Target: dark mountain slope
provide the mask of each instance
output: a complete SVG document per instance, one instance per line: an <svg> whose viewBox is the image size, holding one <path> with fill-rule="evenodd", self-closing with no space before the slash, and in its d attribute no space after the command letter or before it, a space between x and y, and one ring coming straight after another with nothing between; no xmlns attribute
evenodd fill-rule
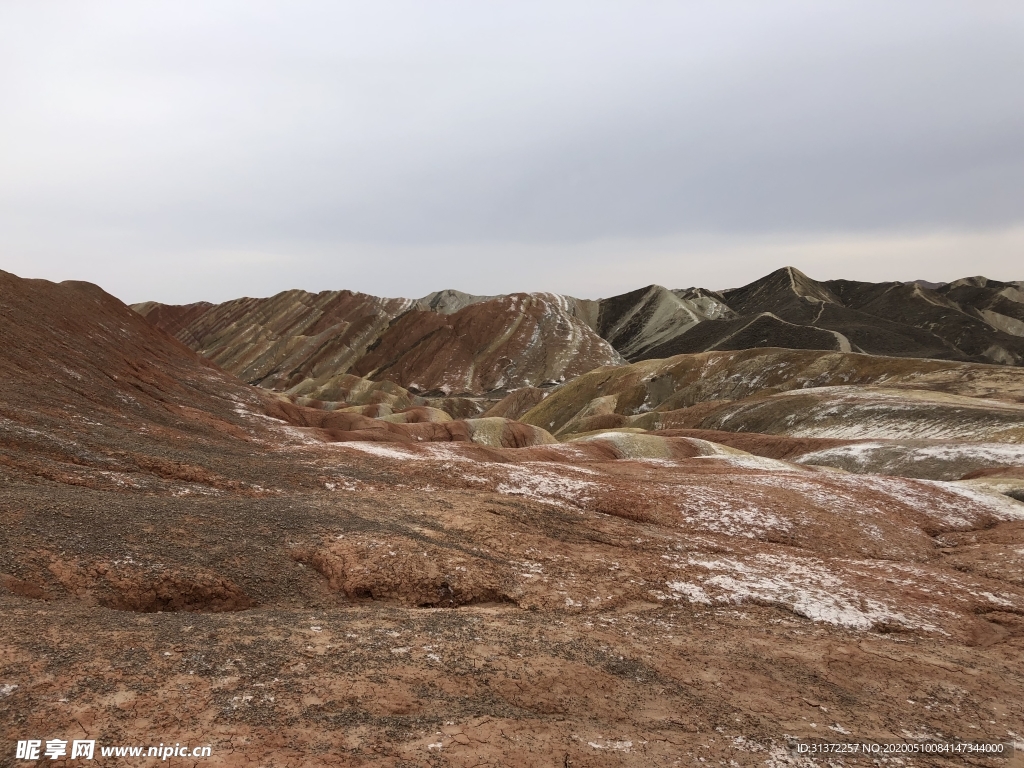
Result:
<svg viewBox="0 0 1024 768"><path fill-rule="evenodd" d="M712 320L679 329L678 333L629 358L635 361L710 350L764 347L850 351L893 356L917 357L1018 365L1024 362L1024 307L1024 295L1016 285L973 278L934 290L917 283L869 283L841 280L818 282L789 266L743 287L718 293L738 319Z"/></svg>
<svg viewBox="0 0 1024 768"><path fill-rule="evenodd" d="M768 312L750 316L743 316L737 319L708 321L653 348L640 359L659 359L682 354L716 350L735 350L766 347L836 351L851 351L850 343L846 337L833 331L806 325L790 323Z"/></svg>
<svg viewBox="0 0 1024 768"><path fill-rule="evenodd" d="M842 304L841 300L823 285L811 279L793 267L785 267L741 288L721 292L722 296L730 308L740 315L747 315L769 312L790 322L812 324L824 304Z"/></svg>
<svg viewBox="0 0 1024 768"><path fill-rule="evenodd" d="M1017 365L1024 361L1024 339L1004 332L987 323L977 311L966 310L950 298L936 291L919 286L896 283L878 284L836 280L826 283L846 306L876 317L883 318L931 333L962 352L969 360Z"/></svg>
<svg viewBox="0 0 1024 768"><path fill-rule="evenodd" d="M627 359L640 359L654 347L704 321L709 320L713 316L699 303L655 284L641 289L607 299L601 300L596 331L607 340ZM733 315L726 309L719 310L724 314Z"/></svg>
<svg viewBox="0 0 1024 768"><path fill-rule="evenodd" d="M1024 282L999 282L980 277L962 279L940 287L937 292L956 302L962 308L972 310L986 322L999 330L1018 336L1024 336Z"/></svg>
<svg viewBox="0 0 1024 768"><path fill-rule="evenodd" d="M849 341L852 350L875 355L901 356L968 361L970 357L932 332L882 317L835 304L825 304L813 325L841 332Z"/></svg>

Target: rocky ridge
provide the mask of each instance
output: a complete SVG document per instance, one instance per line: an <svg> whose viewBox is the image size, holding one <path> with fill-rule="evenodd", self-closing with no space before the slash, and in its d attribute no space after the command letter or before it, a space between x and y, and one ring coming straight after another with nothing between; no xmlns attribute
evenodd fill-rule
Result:
<svg viewBox="0 0 1024 768"><path fill-rule="evenodd" d="M741 288L718 292L699 288L671 290L654 285L598 301L551 294L476 296L452 290L439 291L417 300L380 298L346 291L314 294L290 290L268 299L240 299L219 304L165 305L151 302L135 305L136 310L162 329L247 382L277 391L329 400L334 377L351 374L389 381L423 394L476 396L505 393L516 388L552 386L599 367L697 352L774 347L1017 365L1024 361L1024 286L974 277L933 287L918 283L863 283L841 280L818 282L789 266Z"/></svg>

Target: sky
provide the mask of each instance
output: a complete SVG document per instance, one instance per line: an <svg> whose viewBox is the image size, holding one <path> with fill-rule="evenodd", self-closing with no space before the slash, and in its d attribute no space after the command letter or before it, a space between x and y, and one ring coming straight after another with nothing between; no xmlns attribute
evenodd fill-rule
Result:
<svg viewBox="0 0 1024 768"><path fill-rule="evenodd" d="M138 2L7 0L0 5L0 268L25 277L92 281L127 302L154 300L175 303L271 295L289 288L358 290L379 295L417 297L448 287L479 294L550 290L593 299L647 286L733 288L789 264L818 279L946 281L969 275L1024 281L1024 2L991 0L814 1L502 0Z"/></svg>

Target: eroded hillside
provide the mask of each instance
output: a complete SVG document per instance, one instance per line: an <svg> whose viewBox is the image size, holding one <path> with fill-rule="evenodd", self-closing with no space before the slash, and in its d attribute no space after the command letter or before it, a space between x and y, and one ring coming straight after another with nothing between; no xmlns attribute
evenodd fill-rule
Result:
<svg viewBox="0 0 1024 768"><path fill-rule="evenodd" d="M1024 361L1024 290L1021 285L971 277L932 289L916 283L862 283L840 280L817 282L789 266L741 288L719 292L698 288L671 291L655 285L597 301L543 293L479 297L447 289L416 300L386 299L345 291L314 294L290 290L268 299L240 299L219 304L165 305L149 302L134 308L161 328L247 382L278 391L327 399L335 377L353 373L429 394L481 396L529 386L552 386L599 367L700 352L774 347L1016 365Z"/></svg>
<svg viewBox="0 0 1024 768"><path fill-rule="evenodd" d="M6 740L88 737L107 744L210 743L213 765L680 765L684 764L813 765L790 749L791 741L835 733L876 740L965 737L1013 742L1024 732L1024 504L1016 500L1024 419L1024 370L1008 366L779 349L711 352L598 367L558 385L462 397L427 397L392 381L329 372L329 386L299 394L250 386L185 347L94 286L27 281L2 274L0 364L0 730ZM547 329L522 298L509 313L564 337L600 313L561 304ZM458 329L459 314L499 300L451 297L441 328ZM550 356L564 360L565 340Z"/></svg>

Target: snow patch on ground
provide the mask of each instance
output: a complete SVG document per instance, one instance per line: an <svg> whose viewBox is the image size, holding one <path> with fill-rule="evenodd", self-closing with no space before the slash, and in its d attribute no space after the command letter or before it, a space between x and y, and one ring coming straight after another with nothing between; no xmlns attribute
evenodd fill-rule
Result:
<svg viewBox="0 0 1024 768"><path fill-rule="evenodd" d="M668 582L667 587L675 594L684 596L692 603L707 604L711 604L711 599L701 586L692 583L679 581L680 582Z"/></svg>
<svg viewBox="0 0 1024 768"><path fill-rule="evenodd" d="M1024 464L1024 445L1009 443L939 443L922 445L919 441L908 443L896 441L884 442L872 441L842 446L807 453L796 459L796 463L805 464L839 466L857 472L871 472L898 475L913 475L916 467L944 468L950 478L958 477L975 468L1013 466Z"/></svg>
<svg viewBox="0 0 1024 768"><path fill-rule="evenodd" d="M879 442L862 442L803 454L794 461L803 464L816 464L836 460L845 459L860 467L866 466L872 459L878 450L885 448L887 444Z"/></svg>
<svg viewBox="0 0 1024 768"><path fill-rule="evenodd" d="M735 468L780 472L795 472L802 471L802 468L796 468L793 464L783 461L750 454L746 455L722 454L713 456L697 457L706 460L722 461Z"/></svg>
<svg viewBox="0 0 1024 768"><path fill-rule="evenodd" d="M423 460L425 457L418 453L411 452L378 443L364 442L348 442L336 444L342 447L385 458L407 460Z"/></svg>
<svg viewBox="0 0 1024 768"><path fill-rule="evenodd" d="M601 750L608 749L616 751L630 752L634 743L629 740L609 740L605 739L600 741L591 741L587 744L592 748Z"/></svg>
<svg viewBox="0 0 1024 768"><path fill-rule="evenodd" d="M788 530L791 526L790 522L762 509L750 506L734 507L729 501L711 497L701 503L696 514L688 514L683 518L687 524L699 526L703 530L753 538L757 538L771 530Z"/></svg>
<svg viewBox="0 0 1024 768"><path fill-rule="evenodd" d="M425 443L422 450L431 457L448 461L469 462L473 462L473 459L465 456L459 443ZM462 445L471 445L464 442Z"/></svg>
<svg viewBox="0 0 1024 768"><path fill-rule="evenodd" d="M689 558L688 564L702 569L709 574L699 583L679 581L666 584L672 594L697 603L737 604L750 602L781 606L811 620L865 631L877 626L893 624L930 631L941 631L923 616L912 616L888 602L870 597L853 588L823 561L811 558L798 559L772 554L760 554L744 561L731 558L713 559Z"/></svg>
<svg viewBox="0 0 1024 768"><path fill-rule="evenodd" d="M583 504L591 500L594 494L600 491L602 486L596 483L567 477L544 466L539 462L532 462L519 465L494 465L495 469L504 472L506 476L505 480L497 485L496 492L508 495L524 496L549 503L569 503L573 505Z"/></svg>
<svg viewBox="0 0 1024 768"><path fill-rule="evenodd" d="M967 507L984 510L1001 520L1024 520L1024 504L1001 494L988 492L980 489L956 482L922 481L936 485L956 496L962 497L962 504Z"/></svg>
<svg viewBox="0 0 1024 768"><path fill-rule="evenodd" d="M278 429L294 441L306 445L325 445L324 441L318 439L311 434L305 428L290 426L279 426Z"/></svg>

